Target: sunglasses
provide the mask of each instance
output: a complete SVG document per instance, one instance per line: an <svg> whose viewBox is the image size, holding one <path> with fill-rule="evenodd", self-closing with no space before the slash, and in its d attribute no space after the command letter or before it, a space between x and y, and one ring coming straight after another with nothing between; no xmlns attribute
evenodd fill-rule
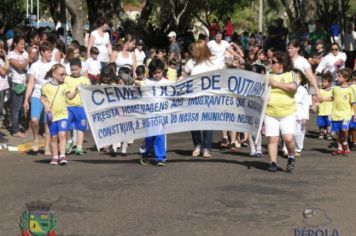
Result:
<svg viewBox="0 0 356 236"><path fill-rule="evenodd" d="M331 51L338 51L340 49L336 48L332 48Z"/></svg>

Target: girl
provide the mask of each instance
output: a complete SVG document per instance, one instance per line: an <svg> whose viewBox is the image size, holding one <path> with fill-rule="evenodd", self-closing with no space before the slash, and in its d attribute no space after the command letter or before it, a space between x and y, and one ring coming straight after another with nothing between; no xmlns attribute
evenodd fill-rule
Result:
<svg viewBox="0 0 356 236"><path fill-rule="evenodd" d="M66 136L67 126L68 112L66 104L66 97L69 99L73 99L77 95L78 91L77 89L70 93L68 85L64 83L65 73L65 67L60 64L55 64L49 71L46 76L50 81L41 87L41 101L45 109L46 115L51 137L52 161L49 163L52 165L66 165L68 162L65 157L66 143ZM59 151L59 157L57 156Z"/></svg>
<svg viewBox="0 0 356 236"><path fill-rule="evenodd" d="M4 110L5 96L5 92L9 87L8 76L7 76L9 65L5 49L5 45L3 41L0 40L0 121L1 123L4 118ZM5 139L1 133L0 134L0 143L3 143L8 141L6 138Z"/></svg>

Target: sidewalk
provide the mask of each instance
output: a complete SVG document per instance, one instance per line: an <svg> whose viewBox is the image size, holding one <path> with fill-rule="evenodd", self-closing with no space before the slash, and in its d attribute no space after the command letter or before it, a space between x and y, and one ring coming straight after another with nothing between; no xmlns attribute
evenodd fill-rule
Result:
<svg viewBox="0 0 356 236"><path fill-rule="evenodd" d="M6 149L9 151L23 152L27 152L31 150L32 148L33 137L31 132L27 132L27 137L25 138L21 138L12 136L9 131L3 128L0 130L4 137L8 139L8 143L1 143L0 145L0 149ZM42 136L39 142L39 148L42 149L44 145L44 140Z"/></svg>

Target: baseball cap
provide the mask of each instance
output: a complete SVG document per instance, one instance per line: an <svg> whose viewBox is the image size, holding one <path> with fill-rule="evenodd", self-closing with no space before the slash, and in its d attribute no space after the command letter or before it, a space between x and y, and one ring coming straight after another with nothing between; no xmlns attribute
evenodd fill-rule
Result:
<svg viewBox="0 0 356 236"><path fill-rule="evenodd" d="M169 32L170 33L166 36L169 37L176 37L176 33L173 31Z"/></svg>

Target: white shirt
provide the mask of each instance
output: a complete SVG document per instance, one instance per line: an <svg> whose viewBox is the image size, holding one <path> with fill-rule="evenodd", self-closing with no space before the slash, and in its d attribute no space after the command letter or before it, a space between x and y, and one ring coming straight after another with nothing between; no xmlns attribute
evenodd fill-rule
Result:
<svg viewBox="0 0 356 236"><path fill-rule="evenodd" d="M297 108L297 120L305 119L309 120L309 96L307 91L305 87L300 85L299 87L298 85L297 91L295 95L295 100Z"/></svg>
<svg viewBox="0 0 356 236"><path fill-rule="evenodd" d="M352 31L352 33L350 34L346 32L345 31L344 40L344 47L345 51L350 52L356 50L356 31Z"/></svg>
<svg viewBox="0 0 356 236"><path fill-rule="evenodd" d="M207 43L209 44L207 44L211 52L216 58L216 60L220 60L221 62L225 63L225 54L226 50L230 47L230 45L227 41L223 40L222 39L219 45L215 40L212 40Z"/></svg>
<svg viewBox="0 0 356 236"><path fill-rule="evenodd" d="M216 70L223 69L225 64L219 60L216 60L218 59L212 57L210 60L211 61L205 61L199 64L194 64L190 72L191 75L194 75L207 72Z"/></svg>
<svg viewBox="0 0 356 236"><path fill-rule="evenodd" d="M140 52L136 47L135 52L136 61L137 65L144 65L144 60L146 56L144 52L144 51L141 50Z"/></svg>
<svg viewBox="0 0 356 236"><path fill-rule="evenodd" d="M100 73L101 68L101 64L99 60L95 60L92 58L88 58L85 63L86 65L85 67L87 68L88 74L95 75L99 75Z"/></svg>
<svg viewBox="0 0 356 236"><path fill-rule="evenodd" d="M105 32L103 37L96 31L98 30L94 30L91 34L94 38L94 42L93 47L99 48L98 49L99 51L98 60L102 62L108 62L109 60L108 50L108 46L110 43L110 37L108 33L106 32Z"/></svg>
<svg viewBox="0 0 356 236"><path fill-rule="evenodd" d="M44 84L50 81L48 80L46 80L45 77L47 73L56 62L55 61L51 61L47 63L42 62L44 61L39 60L34 63L31 66L29 70L28 74L33 76L34 78L34 89L32 95L32 97L35 97L40 98L41 96L41 89Z"/></svg>
<svg viewBox="0 0 356 236"><path fill-rule="evenodd" d="M303 74L307 74L305 73L307 69L311 68L311 66L309 62L308 63L307 59L299 55L293 60L293 65L294 69L297 69L303 72Z"/></svg>
<svg viewBox="0 0 356 236"><path fill-rule="evenodd" d="M19 72L14 68L10 65L10 70L12 81L12 82L19 83L25 83L27 78L27 73L28 65L26 68L23 72ZM20 54L15 53L17 52L11 51L8 56L9 61L11 60L9 59L14 59L18 61L21 65L22 64L26 61L25 60L29 58L29 54L25 51Z"/></svg>
<svg viewBox="0 0 356 236"><path fill-rule="evenodd" d="M336 73L338 69L341 69L345 67L345 63L344 63L338 68L337 69L335 65L336 61L340 60L346 61L346 54L342 52L340 52L335 56L331 53L330 53L323 58L316 69L316 72L319 73L331 72L333 75L334 81L337 77Z"/></svg>
<svg viewBox="0 0 356 236"><path fill-rule="evenodd" d="M124 56L123 58L122 52L118 52L117 57L115 62L117 66L118 71L122 66L127 65L131 65L129 66L133 67L134 59L133 61L133 56L131 52L129 52L129 57L125 58Z"/></svg>
<svg viewBox="0 0 356 236"><path fill-rule="evenodd" d="M5 90L9 88L8 77L6 73L4 76L0 76L0 91L1 91ZM0 58L0 67L3 67L5 65L5 61L4 60Z"/></svg>

